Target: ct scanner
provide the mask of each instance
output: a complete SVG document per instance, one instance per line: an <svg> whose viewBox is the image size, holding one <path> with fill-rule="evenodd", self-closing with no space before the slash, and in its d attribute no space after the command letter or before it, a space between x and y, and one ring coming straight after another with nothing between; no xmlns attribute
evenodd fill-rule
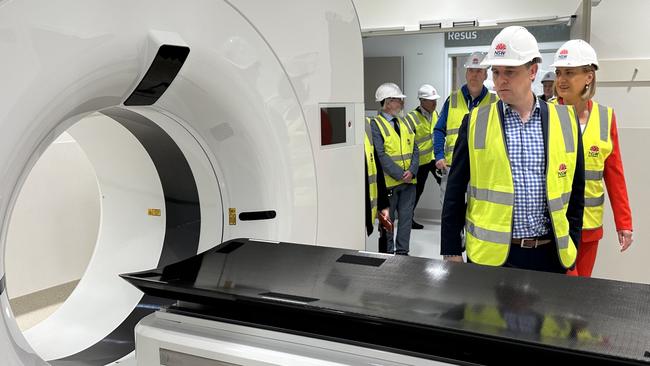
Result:
<svg viewBox="0 0 650 366"><path fill-rule="evenodd" d="M650 365L650 289L644 285L460 264L364 252L363 163L362 45L357 16L351 1L160 0L62 1L0 0L0 217L2 224L0 247L0 365L118 365L211 366L236 365L380 365L503 364L509 358L530 364ZM101 223L94 253L85 274L71 296L51 317L24 333L18 329L7 296L5 249L12 211L23 182L46 147L65 130L80 143L96 171L101 200Z"/></svg>
<svg viewBox="0 0 650 366"><path fill-rule="evenodd" d="M2 320L0 327L0 365L107 365L133 353L133 344L121 342L120 333L132 334L136 322L165 302L144 296L116 275L168 264L206 250L232 237L248 237L363 249L363 202L354 203L363 193L363 127L362 48L358 21L352 1L159 1L18 1L4 0L0 2L0 174L0 215L2 226L0 261ZM55 138L66 130L81 144L95 168L102 197L100 230L93 258L76 290L54 315L24 334L16 326L5 289L5 242L12 209L21 186L38 157ZM339 134L331 145L321 147L321 108L338 112Z"/></svg>

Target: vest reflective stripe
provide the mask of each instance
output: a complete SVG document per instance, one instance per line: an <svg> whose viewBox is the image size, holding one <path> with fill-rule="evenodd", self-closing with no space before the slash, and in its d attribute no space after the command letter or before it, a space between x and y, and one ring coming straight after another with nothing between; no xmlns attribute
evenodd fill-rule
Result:
<svg viewBox="0 0 650 366"><path fill-rule="evenodd" d="M419 152L419 166L430 163L434 159L433 148L433 129L438 116L436 111L432 112L431 120L429 120L421 113L416 109L409 113L408 116L409 121L415 126L415 137Z"/></svg>
<svg viewBox="0 0 650 366"><path fill-rule="evenodd" d="M469 196L484 201L488 201L494 203L512 206L514 201L514 194L512 193L494 191L487 189L480 189L475 187L469 186Z"/></svg>
<svg viewBox="0 0 650 366"><path fill-rule="evenodd" d="M466 231L474 237L480 240L489 242L493 243L509 245L511 242L511 233L509 232L494 231L476 226L475 224L469 221L466 221Z"/></svg>
<svg viewBox="0 0 650 366"><path fill-rule="evenodd" d="M392 156L390 157L393 162L398 163L405 162L403 161L409 160L409 162L412 157L412 154L408 153L410 154L405 154L398 156Z"/></svg>
<svg viewBox="0 0 650 366"><path fill-rule="evenodd" d="M491 109L487 108L482 108L477 113L475 138L474 139L474 145L476 149L485 149L487 133L488 125L488 119Z"/></svg>
<svg viewBox="0 0 650 366"><path fill-rule="evenodd" d="M379 123L376 119L373 119L373 120L380 129L383 136L387 136L385 137L391 136L391 129L383 123Z"/></svg>
<svg viewBox="0 0 650 366"><path fill-rule="evenodd" d="M374 146L372 137L371 120L370 118L366 118L364 142L364 149L366 158L365 160L368 173L367 177L371 210L371 222L373 222L377 216L377 199L378 195L377 178L377 172L374 154Z"/></svg>
<svg viewBox="0 0 650 366"><path fill-rule="evenodd" d="M406 122L407 127L408 125L409 131L410 133L415 134L416 128L416 127L413 121L408 118L405 118L404 122Z"/></svg>
<svg viewBox="0 0 650 366"><path fill-rule="evenodd" d="M461 90L451 92L449 106L447 113L447 120L445 146L445 158L447 165L452 165L454 147L458 136L458 132L464 117L469 111L465 98ZM486 106L496 102L498 99L497 95L488 92L480 102L477 107Z"/></svg>
<svg viewBox="0 0 650 366"><path fill-rule="evenodd" d="M563 193L561 197L554 199L549 200L548 203L549 211L552 212L558 211L563 209L565 205L567 205L569 201L570 197L570 192L568 193Z"/></svg>
<svg viewBox="0 0 650 366"><path fill-rule="evenodd" d="M570 237L567 235L563 236L556 239L556 244L559 250L567 250L569 249ZM571 243L573 245L572 240ZM578 251L577 250L577 249L574 250ZM574 247L575 248L575 244Z"/></svg>
<svg viewBox="0 0 650 366"><path fill-rule="evenodd" d="M391 123L385 119L382 115L378 115L374 120L381 132L384 142L384 152L390 159L404 171L408 170L410 166L415 141L415 135L409 125L399 117L398 120L400 130L400 134L394 133L394 129ZM384 175L387 188L392 188L405 182L394 178L387 173L387 169L384 169ZM417 184L416 178L414 177L410 184Z"/></svg>
<svg viewBox="0 0 650 366"><path fill-rule="evenodd" d="M433 152L433 146L429 146L431 147L421 150L419 150L419 156L430 154ZM428 162L423 162L421 159L420 161L420 165L428 163ZM431 160L428 161L430 162Z"/></svg>
<svg viewBox="0 0 650 366"><path fill-rule="evenodd" d="M573 140L571 120L569 116L569 108L557 108L557 112L560 119L561 128L564 139L566 150L568 152L575 152L575 146Z"/></svg>
<svg viewBox="0 0 650 366"><path fill-rule="evenodd" d="M603 196L592 198L585 198L584 204L585 208L588 207L594 207L601 206L603 205L605 200L604 195L601 195Z"/></svg>
<svg viewBox="0 0 650 366"><path fill-rule="evenodd" d="M468 129L468 142L470 166L470 183L466 218L466 246L468 256L472 262L485 265L500 266L505 262L508 256L512 234L512 223L514 199L514 184L502 126L497 108L498 104L492 104L472 111ZM572 186L577 156L576 151L578 130L574 114L565 106L549 106L548 141L546 188L549 213L561 263L567 268L573 265L577 252L576 248L569 235L569 225L566 214Z"/></svg>
<svg viewBox="0 0 650 366"><path fill-rule="evenodd" d="M596 102L592 108L597 105L599 113L600 131L600 137L601 141L606 142L609 140L609 133L608 135L609 127L609 118L608 107L604 106L597 103Z"/></svg>
<svg viewBox="0 0 650 366"><path fill-rule="evenodd" d="M603 177L605 162L611 153L613 148L613 144L610 138L611 125L613 112L610 108L593 102L589 117L583 133L583 139L585 166L585 207L583 217L583 229L595 229L601 227L604 209L604 192Z"/></svg>
<svg viewBox="0 0 650 366"><path fill-rule="evenodd" d="M589 170L585 170L585 180L599 180L603 179L604 173L603 171Z"/></svg>

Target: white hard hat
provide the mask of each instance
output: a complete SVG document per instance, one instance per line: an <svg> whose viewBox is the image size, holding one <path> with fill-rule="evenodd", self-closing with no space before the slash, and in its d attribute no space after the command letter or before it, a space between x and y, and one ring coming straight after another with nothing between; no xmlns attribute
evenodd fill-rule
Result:
<svg viewBox="0 0 650 366"><path fill-rule="evenodd" d="M553 72L546 72L541 80L542 84L544 82L550 81L551 82L555 81L556 77L555 73Z"/></svg>
<svg viewBox="0 0 650 366"><path fill-rule="evenodd" d="M384 83L379 86L376 91L375 95L377 103L387 98L398 98L402 99L406 97L402 92L398 85L394 83Z"/></svg>
<svg viewBox="0 0 650 366"><path fill-rule="evenodd" d="M418 93L418 99L436 100L440 98L441 97L433 86L428 84L424 84L419 88Z"/></svg>
<svg viewBox="0 0 650 366"><path fill-rule="evenodd" d="M481 64L485 66L518 66L523 65L535 59L541 59L541 56L536 39L526 28L519 26L510 26L503 29L493 40L488 53L486 57Z"/></svg>
<svg viewBox="0 0 650 366"><path fill-rule="evenodd" d="M595 50L586 42L580 39L573 40L570 40L564 43L557 51L554 58L554 63L550 66L559 67L574 67L592 65L597 69L598 67L598 62Z"/></svg>
<svg viewBox="0 0 650 366"><path fill-rule="evenodd" d="M482 52L474 52L470 55L469 55L464 64L465 69L471 68L475 68L486 69L490 66L486 65L482 65L481 63L484 59L486 55L486 53Z"/></svg>

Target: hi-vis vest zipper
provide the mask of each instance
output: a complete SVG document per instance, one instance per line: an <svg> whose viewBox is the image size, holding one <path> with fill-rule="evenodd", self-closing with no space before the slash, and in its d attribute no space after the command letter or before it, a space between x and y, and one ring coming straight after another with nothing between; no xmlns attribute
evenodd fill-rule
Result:
<svg viewBox="0 0 650 366"><path fill-rule="evenodd" d="M415 139L419 152L419 166L430 163L434 159L433 148L433 141L432 137L435 124L438 118L438 114L437 111L433 111L431 120L427 120L425 116L417 110L414 110L409 113L407 117L409 122L413 125L413 128L416 132Z"/></svg>
<svg viewBox="0 0 650 366"><path fill-rule="evenodd" d="M374 146L372 138L371 123L371 118L366 118L364 142L364 147L366 159L365 159L367 167L368 175L367 177L368 181L371 212L371 220L373 223L377 215L378 196L377 179L377 172L374 153Z"/></svg>
<svg viewBox="0 0 650 366"><path fill-rule="evenodd" d="M498 111L498 103L488 106L476 108L472 111L468 129L468 145L470 164L470 176L466 222L466 242L467 254L472 262L485 265L500 266L505 262L508 256L512 238L512 226L514 199L514 186L511 168ZM574 264L577 252L576 246L569 235L569 223L566 216L576 166L577 154L578 129L573 107L549 104L546 180L547 204L560 261L564 267L569 268Z"/></svg>
<svg viewBox="0 0 650 366"><path fill-rule="evenodd" d="M415 139L415 134L410 125L406 123L399 117L398 120L400 131L400 136L396 133L390 122L385 119L382 115L378 115L374 120L382 134L384 141L384 152L390 157L392 161L405 171L410 167L412 154L413 154ZM388 174L386 169L384 169L384 175L387 189L389 189L404 183L403 181L395 179ZM410 184L416 184L415 176Z"/></svg>
<svg viewBox="0 0 650 366"><path fill-rule="evenodd" d="M446 135L445 144L445 160L447 165L451 165L453 158L453 152L463 118L469 111L466 101L462 92L462 89L454 92L450 95L449 106L447 117ZM476 108L489 105L498 101L498 95L488 92L480 102Z"/></svg>

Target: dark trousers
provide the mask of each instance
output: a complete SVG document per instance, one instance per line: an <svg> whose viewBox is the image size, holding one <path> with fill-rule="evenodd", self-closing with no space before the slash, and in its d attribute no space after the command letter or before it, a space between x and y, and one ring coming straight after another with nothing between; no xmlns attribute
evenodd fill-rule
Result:
<svg viewBox="0 0 650 366"><path fill-rule="evenodd" d="M519 246L511 244L509 254L504 267L524 269L557 273L566 273L566 270L560 262L558 254L558 250L554 241L540 246L536 248L523 248Z"/></svg>
<svg viewBox="0 0 650 366"><path fill-rule="evenodd" d="M378 228L379 232L378 247L378 252L381 253L387 253L388 251L387 235L388 235L387 231L385 230L381 224L380 224Z"/></svg>
<svg viewBox="0 0 650 366"><path fill-rule="evenodd" d="M440 183L440 179L435 173L435 160L430 161L432 162L419 166L417 175L416 194L415 206L416 208L420 198L424 190L426 182L429 174L433 175L439 185Z"/></svg>

